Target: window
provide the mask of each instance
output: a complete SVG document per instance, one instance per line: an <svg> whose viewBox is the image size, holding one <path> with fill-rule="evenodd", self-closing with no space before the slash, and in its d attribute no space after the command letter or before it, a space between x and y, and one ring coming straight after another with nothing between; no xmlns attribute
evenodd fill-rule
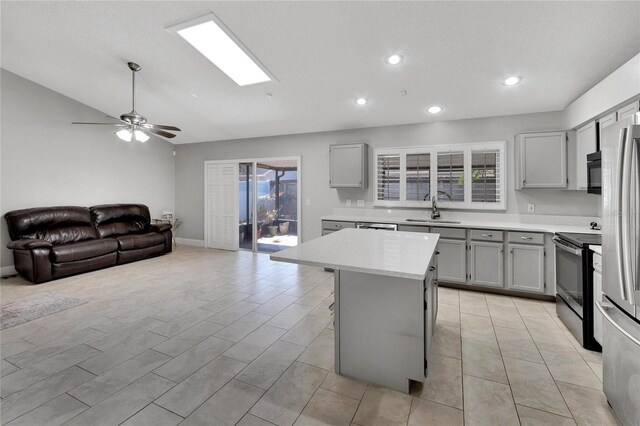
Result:
<svg viewBox="0 0 640 426"><path fill-rule="evenodd" d="M400 154L391 152L378 152L376 155L376 201L386 201L385 205L394 204L388 202L400 202L400 180L401 176L400 159Z"/></svg>
<svg viewBox="0 0 640 426"><path fill-rule="evenodd" d="M505 142L491 142L454 145L437 145L417 147L379 149L375 151L376 165L376 197L373 204L377 206L430 207L432 197L436 195L439 205L446 208L506 210L505 176L506 172L504 164L505 152Z"/></svg>

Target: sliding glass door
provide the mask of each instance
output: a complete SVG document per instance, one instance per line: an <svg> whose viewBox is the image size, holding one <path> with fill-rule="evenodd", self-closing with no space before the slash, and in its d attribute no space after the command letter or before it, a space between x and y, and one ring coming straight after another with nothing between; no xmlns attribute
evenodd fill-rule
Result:
<svg viewBox="0 0 640 426"><path fill-rule="evenodd" d="M240 163L239 166L238 198L239 202L238 211L239 209L239 248L253 250L253 242L254 202L254 192L253 163Z"/></svg>

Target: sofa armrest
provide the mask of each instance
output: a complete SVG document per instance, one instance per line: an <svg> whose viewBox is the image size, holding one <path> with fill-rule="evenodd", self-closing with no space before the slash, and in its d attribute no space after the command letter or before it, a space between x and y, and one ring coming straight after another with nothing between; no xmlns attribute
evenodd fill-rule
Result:
<svg viewBox="0 0 640 426"><path fill-rule="evenodd" d="M150 229L151 232L163 232L168 231L172 229L172 225L168 223L158 223L156 224L151 224Z"/></svg>
<svg viewBox="0 0 640 426"><path fill-rule="evenodd" d="M11 249L20 250L28 250L38 248L52 248L52 243L39 239L19 239L21 240L12 241L7 244L7 248Z"/></svg>

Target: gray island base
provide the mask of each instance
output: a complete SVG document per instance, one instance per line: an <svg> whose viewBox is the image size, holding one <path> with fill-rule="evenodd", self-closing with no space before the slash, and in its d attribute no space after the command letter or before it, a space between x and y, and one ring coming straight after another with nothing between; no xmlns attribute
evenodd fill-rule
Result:
<svg viewBox="0 0 640 426"><path fill-rule="evenodd" d="M428 372L429 355L437 312L437 234L350 229L345 229L271 255L272 260L330 268L334 270L334 289L335 369L336 373L367 381L408 393L411 380L423 382Z"/></svg>

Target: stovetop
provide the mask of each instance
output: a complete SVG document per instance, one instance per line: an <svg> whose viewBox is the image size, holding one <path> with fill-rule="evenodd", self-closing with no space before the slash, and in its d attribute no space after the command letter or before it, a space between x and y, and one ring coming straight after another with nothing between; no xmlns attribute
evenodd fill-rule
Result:
<svg viewBox="0 0 640 426"><path fill-rule="evenodd" d="M585 247L589 245L602 245L602 236L598 234L569 233L563 232L559 232L561 233L556 233L559 237L578 246Z"/></svg>

